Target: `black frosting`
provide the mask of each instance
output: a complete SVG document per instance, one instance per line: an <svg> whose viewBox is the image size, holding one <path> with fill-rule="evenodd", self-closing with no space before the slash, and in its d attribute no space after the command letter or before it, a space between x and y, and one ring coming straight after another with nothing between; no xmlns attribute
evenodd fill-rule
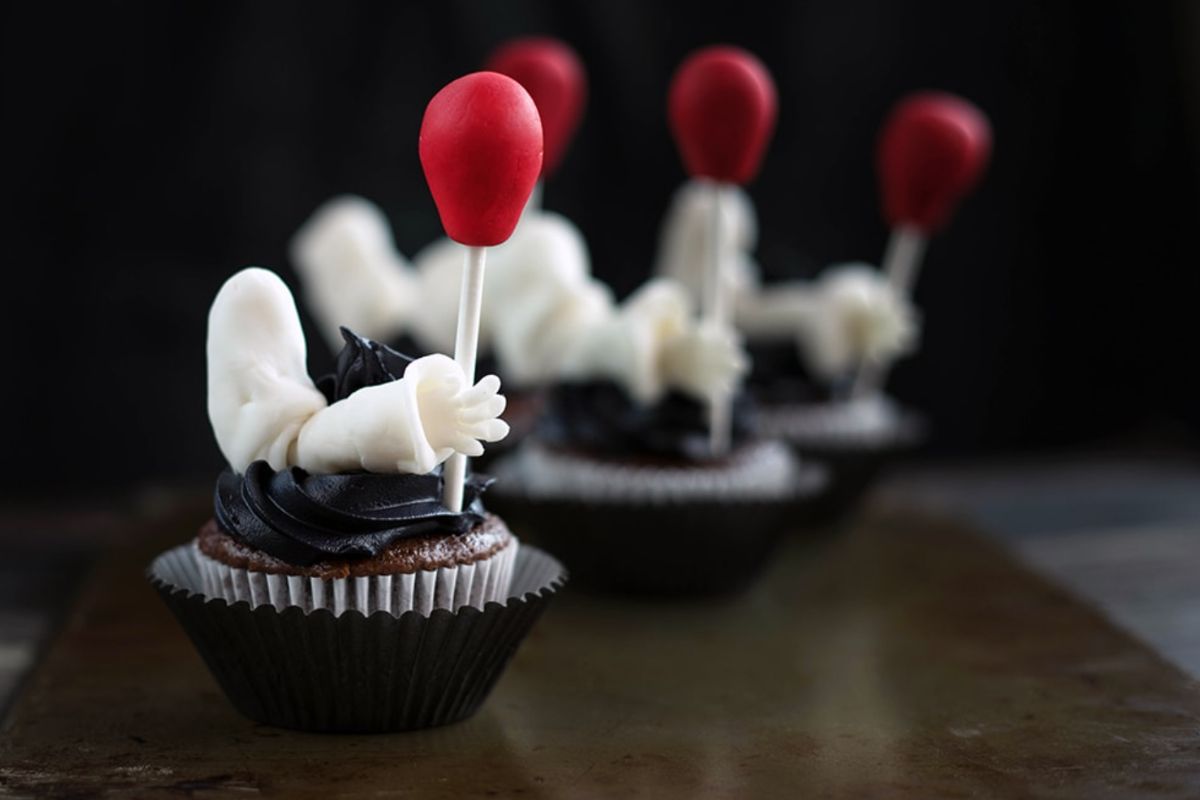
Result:
<svg viewBox="0 0 1200 800"><path fill-rule="evenodd" d="M440 471L424 475L359 473L311 475L296 467L276 472L264 461L255 461L242 475L227 469L218 478L214 501L216 522L221 529L250 546L294 565L308 565L325 559L344 560L373 557L397 539L433 534L463 534L483 519L484 510L480 497L492 479L475 473L469 477L464 493L464 512L452 513L441 504L442 482Z"/></svg>
<svg viewBox="0 0 1200 800"><path fill-rule="evenodd" d="M746 389L756 401L765 406L781 404L827 402L833 398L835 386L814 378L801 358L795 341L789 339L774 341L752 341L747 344L747 349L751 359L752 369L746 380Z"/></svg>
<svg viewBox="0 0 1200 800"><path fill-rule="evenodd" d="M266 461L255 461L241 475L227 468L218 479L214 500L216 522L220 529L250 546L294 565L308 565L325 559L344 560L373 557L399 538L436 534L463 534L483 519L482 494L492 482L488 476L470 475L464 490L464 510L455 514L441 505L442 481L440 468L426 475L369 473L361 471L339 474L310 474L296 467L275 472ZM344 346L337 359L335 372L316 382L330 403L344 398L359 389L399 379L412 358L343 328Z"/></svg>
<svg viewBox="0 0 1200 800"><path fill-rule="evenodd" d="M553 445L607 456L626 457L648 456L658 458L702 461L711 459L707 405L681 393L670 392L654 405L644 406L634 401L626 391L611 381L590 381L561 384L553 389L538 429L539 437ZM734 404L732 442L735 447L752 436L752 405L746 397L740 396Z"/></svg>
<svg viewBox="0 0 1200 800"><path fill-rule="evenodd" d="M337 357L334 373L324 376L317 381L317 385L330 403L346 398L358 389L390 382L401 378L406 368L415 359L387 346L358 335L343 326L340 330L344 340L344 346Z"/></svg>

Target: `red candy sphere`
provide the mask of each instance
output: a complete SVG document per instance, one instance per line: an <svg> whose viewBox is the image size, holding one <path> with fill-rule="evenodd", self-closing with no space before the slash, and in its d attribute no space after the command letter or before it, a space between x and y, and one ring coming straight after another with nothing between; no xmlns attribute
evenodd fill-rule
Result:
<svg viewBox="0 0 1200 800"><path fill-rule="evenodd" d="M990 156L992 136L988 119L977 107L964 99L948 93L924 92L906 97L894 108L881 131L877 155L884 216L890 226L913 225L928 235L945 224L957 204L974 186L982 174Z"/></svg>
<svg viewBox="0 0 1200 800"><path fill-rule="evenodd" d="M693 176L740 184L746 183L756 175L775 124L777 109L776 90L771 76L760 60L747 51L731 46L712 46L693 53L679 67L671 83L668 102L669 121L686 169Z"/></svg>
<svg viewBox="0 0 1200 800"><path fill-rule="evenodd" d="M529 92L538 109L544 132L543 175L551 174L559 164L581 119L587 91L585 73L581 62L575 52L563 42L549 37L529 37L510 41L494 52L486 64L486 69L512 77Z"/></svg>
<svg viewBox="0 0 1200 800"><path fill-rule="evenodd" d="M419 153L424 173L448 237L467 246L494 246L510 238L541 171L543 156L543 132L537 109L528 92L513 79L493 72L476 72L453 81L437 93L427 106L420 131Z"/></svg>

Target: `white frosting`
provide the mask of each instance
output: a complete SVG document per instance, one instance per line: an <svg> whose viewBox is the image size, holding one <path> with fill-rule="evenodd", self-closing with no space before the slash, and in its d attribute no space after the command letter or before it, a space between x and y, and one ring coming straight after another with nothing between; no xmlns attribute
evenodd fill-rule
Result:
<svg viewBox="0 0 1200 800"><path fill-rule="evenodd" d="M798 461L787 446L779 442L758 442L738 450L725 462L718 465L669 467L620 463L552 450L535 442L525 445L493 466L498 491L520 495L532 500L569 499L599 502L636 502L659 503L687 502L699 499L728 498L743 501L761 501L803 496L821 488L825 475L819 467Z"/></svg>
<svg viewBox="0 0 1200 800"><path fill-rule="evenodd" d="M391 340L404 330L418 308L420 295L417 277L404 257L397 252L387 219L379 207L361 197L343 196L332 199L319 208L292 239L290 250L291 258L304 285L306 301L331 349L337 352L343 346L339 326L347 325L360 335L380 341Z"/></svg>
<svg viewBox="0 0 1200 800"><path fill-rule="evenodd" d="M218 293L210 311L207 347L209 417L220 449L234 469L241 472L252 462L263 458L276 470L295 465L311 472L326 473L360 469L376 472L426 473L457 451L473 456L483 454L482 442L498 441L506 435L509 427L497 418L505 406L497 377L489 375L470 387L461 368L446 356L434 355L412 361L401 380L361 389L329 405L307 374L305 341L292 295L279 277L265 269L247 268L230 278Z"/></svg>
<svg viewBox="0 0 1200 800"><path fill-rule="evenodd" d="M642 402L652 402L669 388L677 388L704 400L731 389L745 372L745 358L735 335L703 329L693 318L687 293L661 280L647 286L618 307L609 289L591 276L587 248L580 231L563 216L528 207L509 241L489 249L480 330L480 352L494 352L508 381L517 386L538 385L565 378L605 377L616 381ZM320 211L295 240L294 253L305 261L300 271L317 315L361 332L376 330L375 338L390 338L405 329L430 350L452 351L464 256L463 246L443 237L417 253L410 272L395 253L379 211L367 202L342 198ZM327 297L346 293L354 280L380 288L379 275L391 272L401 274L391 291L408 301L386 326L367 303ZM339 263L343 258L356 262L351 268ZM373 268L364 267L367 259L375 259Z"/></svg>
<svg viewBox="0 0 1200 800"><path fill-rule="evenodd" d="M907 298L894 291L883 274L868 265L854 264L830 267L814 282L792 281L767 285L761 284L759 267L751 254L757 239L757 223L752 203L741 189L731 189L733 201L724 205L725 241L729 242L732 267L728 272L727 290L732 298L737 327L750 339L794 339L811 371L827 379L838 377L866 362L886 365L915 347L918 330L917 313ZM689 181L679 189L663 222L657 272L677 279L698 299L703 290L712 195L701 181Z"/></svg>

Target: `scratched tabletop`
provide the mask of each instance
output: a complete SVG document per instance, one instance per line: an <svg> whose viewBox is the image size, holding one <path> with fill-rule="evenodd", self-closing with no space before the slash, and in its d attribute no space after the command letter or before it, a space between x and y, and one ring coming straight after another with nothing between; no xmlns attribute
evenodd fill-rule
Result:
<svg viewBox="0 0 1200 800"><path fill-rule="evenodd" d="M564 592L535 629L478 715L462 723L429 731L377 736L325 736L272 729L243 719L226 702L185 637L143 578L144 566L157 551L188 538L204 512L197 504L155 517L145 534L113 548L92 567L53 642L26 681L0 730L0 796L49 798L281 796L524 797L1194 797L1200 794L1200 693L1185 674L1070 592L1027 568L1003 547L952 515L938 515L879 499L853 524L819 535L795 532L761 582L739 598L687 603L643 603Z"/></svg>

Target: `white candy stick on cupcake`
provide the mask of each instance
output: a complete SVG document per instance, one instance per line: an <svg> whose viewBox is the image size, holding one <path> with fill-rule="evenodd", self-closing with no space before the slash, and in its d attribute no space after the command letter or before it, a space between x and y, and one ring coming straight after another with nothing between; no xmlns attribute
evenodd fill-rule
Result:
<svg viewBox="0 0 1200 800"><path fill-rule="evenodd" d="M727 328L731 323L730 316L728 243L723 241L721 220L732 186L746 183L756 175L774 126L776 114L776 94L773 82L764 65L753 55L736 47L714 46L695 52L682 63L672 81L668 102L670 124L686 169L694 177L712 181L711 212L703 312L706 324ZM714 455L724 455L730 447L732 397L726 394L710 398L710 446Z"/></svg>
<svg viewBox="0 0 1200 800"><path fill-rule="evenodd" d="M543 132L537 109L530 95L515 80L493 72L476 72L453 81L436 94L427 107L420 132L419 153L426 179L447 235L467 248L458 315L455 358L471 383L474 377L487 247L501 244L511 236L541 171L543 158ZM447 461L443 477L443 502L449 510L461 512L467 457L459 451Z"/></svg>
<svg viewBox="0 0 1200 800"><path fill-rule="evenodd" d="M991 128L985 115L968 101L948 93L924 92L905 97L892 111L881 132L877 156L884 215L892 229L882 266L893 290L905 298L910 297L916 282L929 236L945 224L958 203L976 184L990 158ZM888 373L884 362L863 363L851 390L854 397L870 396L881 389Z"/></svg>

